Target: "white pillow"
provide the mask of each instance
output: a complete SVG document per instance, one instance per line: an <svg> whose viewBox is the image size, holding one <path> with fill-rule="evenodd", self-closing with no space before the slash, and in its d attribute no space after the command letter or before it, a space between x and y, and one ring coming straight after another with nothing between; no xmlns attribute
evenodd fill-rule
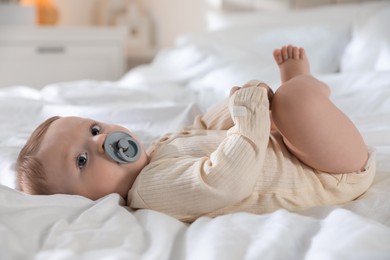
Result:
<svg viewBox="0 0 390 260"><path fill-rule="evenodd" d="M370 18L364 25L355 27L352 40L347 46L341 60L341 71L345 72L347 71L390 70L390 25L389 21L390 13L390 4L389 6Z"/></svg>
<svg viewBox="0 0 390 260"><path fill-rule="evenodd" d="M203 84L206 80L211 85L219 85L221 82L238 84L243 79L247 80L253 77L268 82L279 79L279 72L275 64L272 53L274 49L279 48L284 45L291 44L301 47L304 47L310 60L312 73L316 74L333 73L339 70L340 58L350 38L350 33L349 28L338 26L314 25L305 25L303 26L290 26L270 28L264 28L256 26L238 27L201 34L194 34L180 39L179 45L194 45L206 49L221 60L220 64L208 72L203 78Z"/></svg>
<svg viewBox="0 0 390 260"><path fill-rule="evenodd" d="M385 6L386 6L386 1L380 1L376 2L373 2L338 5L328 5L309 8L275 11L235 12L216 12L210 11L207 15L207 25L210 30L217 30L226 28L251 26L255 25L264 27L287 26L322 24L333 25L351 25L355 22L365 18Z"/></svg>

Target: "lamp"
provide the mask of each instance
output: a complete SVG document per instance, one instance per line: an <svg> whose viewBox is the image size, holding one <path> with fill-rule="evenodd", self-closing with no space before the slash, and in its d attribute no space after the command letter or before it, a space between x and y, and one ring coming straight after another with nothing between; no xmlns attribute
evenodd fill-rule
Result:
<svg viewBox="0 0 390 260"><path fill-rule="evenodd" d="M55 25L58 19L58 12L55 5L54 4L51 0L21 0L19 5L26 6L35 6L36 14L36 23L40 25Z"/></svg>

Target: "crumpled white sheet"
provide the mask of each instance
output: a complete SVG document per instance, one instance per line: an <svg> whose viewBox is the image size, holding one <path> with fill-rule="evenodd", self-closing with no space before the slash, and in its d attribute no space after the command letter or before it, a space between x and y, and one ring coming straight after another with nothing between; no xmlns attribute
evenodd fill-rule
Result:
<svg viewBox="0 0 390 260"><path fill-rule="evenodd" d="M295 213L279 210L271 214L259 215L244 213L230 214L213 219L202 217L189 226L166 215L150 210L133 211L124 206L122 199L114 193L95 202L82 197L66 195L38 196L24 195L4 185L12 186L13 176L12 165L20 148L32 130L43 118L55 114L89 116L118 123L137 130L145 141L159 136L161 129L173 131L189 123L201 110L195 105L186 102L197 102L198 93L177 84L160 86L160 95L154 87L138 89L118 87L115 83L83 81L49 86L41 91L16 87L0 90L0 117L3 121L0 133L1 182L0 189L0 259L210 259L387 259L390 254L390 148L390 104L389 99L390 73L371 72L366 74L324 75L319 78L331 85L334 94L332 98L355 122L369 145L374 146L377 151L378 171L372 186L361 198L343 205L318 207Z"/></svg>
<svg viewBox="0 0 390 260"><path fill-rule="evenodd" d="M390 227L342 208L332 207L313 209L297 214L282 209L270 214L258 215L243 213L230 214L212 219L204 217L200 218L190 225L184 224L170 217L151 210L141 210L134 212L122 206L123 200L116 194L110 195L94 202L82 197L61 195L33 197L7 190L6 186L0 186L0 207L2 213L0 219L0 255L1 259L43 259L192 259L342 259L386 259L390 251Z"/></svg>

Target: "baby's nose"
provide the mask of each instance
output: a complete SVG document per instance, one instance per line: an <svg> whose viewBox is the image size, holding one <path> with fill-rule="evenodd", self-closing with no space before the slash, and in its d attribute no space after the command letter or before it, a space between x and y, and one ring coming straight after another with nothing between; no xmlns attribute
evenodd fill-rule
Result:
<svg viewBox="0 0 390 260"><path fill-rule="evenodd" d="M103 134L100 134L92 137L94 144L95 145L98 152L99 153L104 154L105 152L104 143L107 135Z"/></svg>

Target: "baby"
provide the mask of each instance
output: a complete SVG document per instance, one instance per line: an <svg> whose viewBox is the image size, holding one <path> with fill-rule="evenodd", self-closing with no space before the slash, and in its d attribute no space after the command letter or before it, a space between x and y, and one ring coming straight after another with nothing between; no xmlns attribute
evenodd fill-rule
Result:
<svg viewBox="0 0 390 260"><path fill-rule="evenodd" d="M261 214L283 208L294 211L314 206L338 204L353 200L363 194L372 183L375 172L375 158L366 146L362 137L351 121L329 100L330 88L312 76L304 49L289 45L276 50L273 54L280 71L282 84L275 93L264 83L254 80L240 87L233 87L228 100L210 109L203 115L197 117L192 126L174 134L168 134L157 141L146 151L135 135L123 127L78 117L54 117L45 121L34 131L19 155L16 166L18 189L29 194L77 194L95 200L111 193L117 193L127 200L128 205L133 209L146 208L163 212L183 221L190 222L201 216L215 216L228 213L243 211Z"/></svg>

